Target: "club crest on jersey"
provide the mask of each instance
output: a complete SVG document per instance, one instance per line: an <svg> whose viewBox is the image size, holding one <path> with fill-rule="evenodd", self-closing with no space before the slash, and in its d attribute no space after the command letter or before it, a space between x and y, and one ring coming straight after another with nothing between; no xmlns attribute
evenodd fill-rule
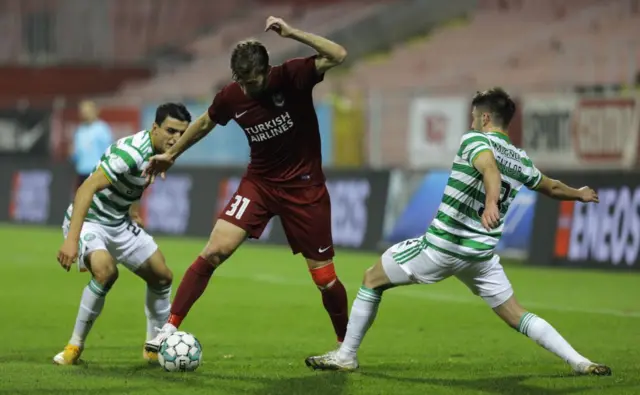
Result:
<svg viewBox="0 0 640 395"><path fill-rule="evenodd" d="M282 93L276 93L272 95L272 99L275 106L279 107L283 107L285 103L284 97Z"/></svg>

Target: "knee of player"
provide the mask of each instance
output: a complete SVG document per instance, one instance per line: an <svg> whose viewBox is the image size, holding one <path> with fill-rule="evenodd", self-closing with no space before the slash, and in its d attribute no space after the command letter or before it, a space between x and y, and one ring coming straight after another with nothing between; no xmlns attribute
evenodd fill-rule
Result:
<svg viewBox="0 0 640 395"><path fill-rule="evenodd" d="M386 275L382 276L380 272L381 268L379 265L375 265L368 268L365 272L363 278L363 285L368 288L373 289L386 285L387 281L383 281Z"/></svg>
<svg viewBox="0 0 640 395"><path fill-rule="evenodd" d="M167 270L164 277L160 281L161 285L168 285L172 284L173 280L173 274L171 270L167 268Z"/></svg>
<svg viewBox="0 0 640 395"><path fill-rule="evenodd" d="M204 249L201 256L206 260L215 266L222 264L233 252L235 247L227 243L214 241L210 241Z"/></svg>
<svg viewBox="0 0 640 395"><path fill-rule="evenodd" d="M148 284L154 286L161 287L165 287L171 285L173 281L173 274L171 270L167 267L163 272L159 274L155 280L155 284Z"/></svg>
<svg viewBox="0 0 640 395"><path fill-rule="evenodd" d="M99 269L94 268L93 273L93 277L96 282L100 284L103 288L108 289L117 281L119 274L117 268L114 264L113 266L106 266Z"/></svg>
<svg viewBox="0 0 640 395"><path fill-rule="evenodd" d="M326 289L331 287L337 280L337 276L333 262L329 261L321 265L309 265L309 269L313 280L316 285L319 289Z"/></svg>
<svg viewBox="0 0 640 395"><path fill-rule="evenodd" d="M365 270L363 278L363 284L366 285L372 282L374 278L375 271L373 265Z"/></svg>

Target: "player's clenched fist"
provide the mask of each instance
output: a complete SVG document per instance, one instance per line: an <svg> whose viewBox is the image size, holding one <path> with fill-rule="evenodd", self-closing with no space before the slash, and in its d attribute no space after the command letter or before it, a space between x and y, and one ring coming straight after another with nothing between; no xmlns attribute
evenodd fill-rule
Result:
<svg viewBox="0 0 640 395"><path fill-rule="evenodd" d="M293 30L283 19L271 16L267 19L266 24L265 31L272 30L279 34L280 36L285 37L289 37Z"/></svg>
<svg viewBox="0 0 640 395"><path fill-rule="evenodd" d="M72 264L76 261L78 254L78 243L71 240L71 238L67 238L64 242L60 249L58 253L57 260L66 271L69 271Z"/></svg>
<svg viewBox="0 0 640 395"><path fill-rule="evenodd" d="M579 189L580 194L579 199L581 202L588 203L592 202L597 203L599 203L599 198L596 191L589 187L586 187L586 186Z"/></svg>

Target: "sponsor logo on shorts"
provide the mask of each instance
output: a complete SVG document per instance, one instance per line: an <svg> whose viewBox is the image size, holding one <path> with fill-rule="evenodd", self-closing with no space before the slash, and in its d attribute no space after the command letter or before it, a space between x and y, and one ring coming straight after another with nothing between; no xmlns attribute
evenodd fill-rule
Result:
<svg viewBox="0 0 640 395"><path fill-rule="evenodd" d="M91 233L88 233L83 236L84 241L89 242L95 239L97 239L96 238L95 234Z"/></svg>
<svg viewBox="0 0 640 395"><path fill-rule="evenodd" d="M323 253L327 251L331 248L331 244L330 246L323 248L319 248L318 251L319 253Z"/></svg>

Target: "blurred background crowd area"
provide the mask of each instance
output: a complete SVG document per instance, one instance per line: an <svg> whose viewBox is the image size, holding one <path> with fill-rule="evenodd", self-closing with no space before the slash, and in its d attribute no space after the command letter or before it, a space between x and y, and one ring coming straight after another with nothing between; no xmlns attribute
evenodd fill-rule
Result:
<svg viewBox="0 0 640 395"><path fill-rule="evenodd" d="M204 111L217 90L230 81L229 52L236 42L252 36L266 43L273 63L313 53L301 44L263 31L265 19L271 15L282 17L292 25L333 39L349 50L347 65L331 71L314 92L323 141L325 166L423 169L448 167L461 133L469 126L469 99L474 92L496 85L503 86L517 98L519 110L512 128L513 141L540 159L542 166L570 168L586 165L634 166L637 159L637 105L635 97L640 86L640 0L224 0L0 0L0 92L1 152L46 156L64 162L71 156L73 135L84 118L77 110L82 99L96 103L97 117L109 125L114 139L151 126L156 104L166 101L184 101L195 117ZM241 130L232 124L218 129L181 159L181 164L216 165L242 165L248 162L248 146ZM633 136L634 153L627 147Z"/></svg>

